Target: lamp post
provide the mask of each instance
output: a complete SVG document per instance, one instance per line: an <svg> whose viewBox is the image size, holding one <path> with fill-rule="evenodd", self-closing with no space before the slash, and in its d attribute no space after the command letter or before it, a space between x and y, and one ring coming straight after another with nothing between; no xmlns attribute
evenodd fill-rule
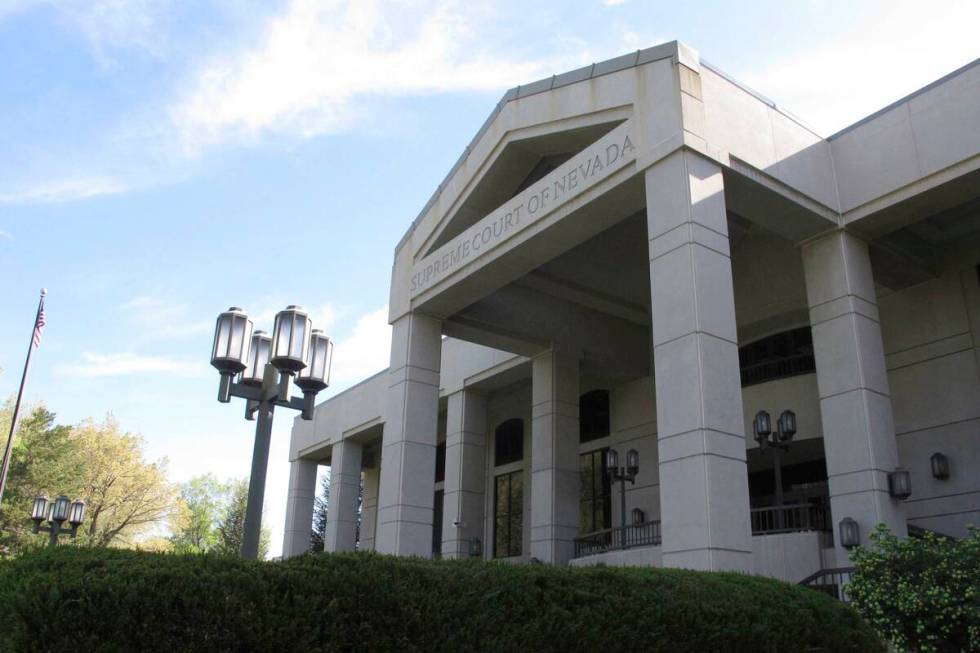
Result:
<svg viewBox="0 0 980 653"><path fill-rule="evenodd" d="M321 330L313 329L309 315L300 307L292 305L276 314L272 336L261 330L253 331L252 322L240 308L232 307L219 315L216 324L211 363L220 373L218 401L227 404L232 396L246 399L245 419L256 421L256 427L241 554L244 559L257 559L274 408L280 406L300 411L303 420L313 420L315 395L328 386L333 344ZM302 398L290 396L293 382L302 390Z"/></svg>
<svg viewBox="0 0 980 653"><path fill-rule="evenodd" d="M784 501L781 468L781 457L783 452L788 451L789 443L793 438L797 430L796 414L790 410L784 410L777 421L777 430L773 432L770 414L764 410L760 410L756 415L753 422L755 437L762 451L770 450L773 456L775 477L776 506L775 517L777 530L782 528L782 510Z"/></svg>
<svg viewBox="0 0 980 653"><path fill-rule="evenodd" d="M31 517L34 522L33 533L43 532L50 533L49 546L56 546L60 534L67 533L71 538L75 538L79 527L84 522L85 502L81 500L70 501L68 497L64 495L59 496L54 502L50 502L46 496L40 495L35 498L31 513ZM62 524L67 520L71 526L70 530L62 531ZM47 517L48 526L40 526Z"/></svg>
<svg viewBox="0 0 980 653"><path fill-rule="evenodd" d="M623 549L627 549L626 510L626 491L625 484L627 480L634 485L639 467L639 453L632 448L627 451L625 467L619 467L619 455L617 451L611 448L606 451L606 466L612 482L620 481L621 507L621 545Z"/></svg>

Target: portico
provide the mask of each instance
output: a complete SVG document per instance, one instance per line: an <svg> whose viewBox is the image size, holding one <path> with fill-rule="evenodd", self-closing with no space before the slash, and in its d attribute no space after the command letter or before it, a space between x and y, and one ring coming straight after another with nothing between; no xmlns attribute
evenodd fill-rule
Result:
<svg viewBox="0 0 980 653"><path fill-rule="evenodd" d="M675 41L508 91L402 240L395 254L389 310L393 328L389 369L320 405L313 423L295 423L291 447L292 471L284 555L300 553L312 508L311 465L330 461L332 486L326 549L366 548L398 555L495 558L577 565L603 555L611 562L764 573L797 580L817 569L847 562L835 524L845 516L858 521L863 542L878 522L903 535L914 511L888 493L888 474L900 465L918 466L921 447L967 445L934 419L937 440L907 446L903 461L891 387L904 350L895 348L909 304L901 297L980 263L980 222L952 255L940 241L923 252L891 242L908 225L974 200L960 178L980 168L980 144L953 154L941 174L920 177L918 200L909 199L907 182L843 203L837 178L848 165L854 135L825 140L768 102L703 63L696 52ZM787 408L800 415L800 440L784 474L794 506L775 506L763 485L771 463L757 455L747 425L757 410ZM642 470L626 495L633 550L610 553L619 516L601 453L610 446L638 449ZM980 395L978 320L964 318L959 345L973 357L960 360L963 402ZM955 314L980 315L980 293L940 296ZM945 323L912 338L910 367L932 354L924 348ZM946 82L977 98L977 66ZM797 527L767 530L763 511ZM903 396L919 396L923 388L901 378Z"/></svg>

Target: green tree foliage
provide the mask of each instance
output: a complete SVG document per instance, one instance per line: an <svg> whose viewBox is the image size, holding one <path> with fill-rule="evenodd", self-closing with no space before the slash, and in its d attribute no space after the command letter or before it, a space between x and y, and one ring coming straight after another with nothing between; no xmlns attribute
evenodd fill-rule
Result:
<svg viewBox="0 0 980 653"><path fill-rule="evenodd" d="M311 535L310 540L312 552L323 552L330 495L330 477L329 473L322 477L320 484L320 492L315 498Z"/></svg>
<svg viewBox="0 0 980 653"><path fill-rule="evenodd" d="M219 542L218 526L231 491L230 484L221 482L211 473L192 478L181 486L177 507L171 522L171 534L170 541L174 550L185 553L202 553L212 550Z"/></svg>
<svg viewBox="0 0 980 653"><path fill-rule="evenodd" d="M658 568L579 568L466 561L430 561L358 553L309 555L273 563L207 555L181 555L58 547L29 554L0 566L0 651L141 651L145 652L248 651L559 651L567 653L617 650L672 653L737 651L770 653L805 651L881 653L885 648L854 610L822 593L775 580L732 573L710 573Z"/></svg>
<svg viewBox="0 0 980 653"><path fill-rule="evenodd" d="M249 482L247 478L231 481L227 504L224 508L221 522L217 529L217 544L215 551L222 554L235 556L239 555L243 540L245 518L247 503ZM263 526L260 535L258 557L263 560L267 556L271 539L271 534L268 528Z"/></svg>
<svg viewBox="0 0 980 653"><path fill-rule="evenodd" d="M846 590L854 604L867 621L898 650L931 652L980 651L980 532L971 528L969 537L961 540L944 537L927 531L922 537L897 538L882 525L871 536L875 546L855 549L851 554L857 568Z"/></svg>
<svg viewBox="0 0 980 653"><path fill-rule="evenodd" d="M55 416L43 406L25 407L16 435L7 487L0 510L0 555L9 556L44 542L45 536L31 534L30 510L35 495L45 494L51 498L64 494L73 499L80 498L86 501L86 520L78 535L78 542L98 547L131 545L167 520L174 506L176 488L166 479L166 460L151 462L145 461L144 442L140 436L122 431L118 423L110 417L100 423L87 421L73 427L55 424ZM5 442L12 410L10 401L0 413L0 431Z"/></svg>

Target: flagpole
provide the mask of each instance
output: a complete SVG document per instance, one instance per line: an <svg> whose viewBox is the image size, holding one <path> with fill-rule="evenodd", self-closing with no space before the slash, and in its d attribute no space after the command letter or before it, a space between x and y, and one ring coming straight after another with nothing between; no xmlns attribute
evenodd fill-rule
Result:
<svg viewBox="0 0 980 653"><path fill-rule="evenodd" d="M35 345L35 335L38 328L38 323L43 310L43 306L46 289L41 288L40 297L34 322L32 326L31 337L16 401L13 411L10 428L0 470L0 504L1 506L9 468L14 438L16 432L21 404L32 355Z"/></svg>

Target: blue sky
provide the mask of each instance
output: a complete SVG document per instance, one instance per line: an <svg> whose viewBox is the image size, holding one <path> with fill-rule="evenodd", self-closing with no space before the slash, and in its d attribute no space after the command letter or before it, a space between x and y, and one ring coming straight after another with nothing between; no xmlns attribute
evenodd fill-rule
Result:
<svg viewBox="0 0 980 653"><path fill-rule="evenodd" d="M40 286L48 287L48 323L28 387L28 401L43 401L67 423L112 412L126 429L144 434L151 457L168 457L175 481L209 471L224 477L247 475L253 435L239 404L216 403L217 376L207 364L214 316L231 304L244 307L265 328L286 303L302 303L337 342L332 394L388 365L386 306L393 247L506 88L667 40L683 39L707 59L828 135L980 55L975 30L980 13L976 2L809 2L697 3L621 1L557 2L349 2L216 0L190 3L162 0L0 0L0 368L0 397L15 393ZM281 545L290 415L280 413L276 425L266 505L275 554Z"/></svg>

